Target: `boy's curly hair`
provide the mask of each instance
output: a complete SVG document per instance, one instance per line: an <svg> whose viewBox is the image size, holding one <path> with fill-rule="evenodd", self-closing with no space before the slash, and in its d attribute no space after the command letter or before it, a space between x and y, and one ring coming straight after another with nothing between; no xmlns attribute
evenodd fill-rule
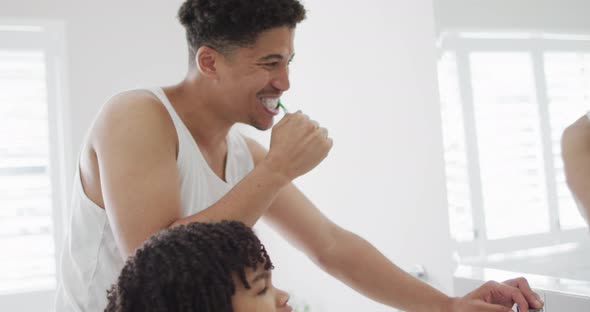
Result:
<svg viewBox="0 0 590 312"><path fill-rule="evenodd" d="M246 288L250 288L245 273L245 268L249 267L255 270L261 264L266 271L273 268L271 261L264 247L250 228L239 221L224 221L217 223L193 223L164 230L153 236L128 259L117 281L107 293L109 302L105 312L161 312L167 311L232 312L231 298L236 289L231 274L236 274Z"/></svg>
<svg viewBox="0 0 590 312"><path fill-rule="evenodd" d="M232 48L249 46L254 43L260 33L273 28L285 26L293 28L300 22L305 19L305 9L298 0L186 0L180 8L178 14L178 18L186 30L186 34L189 47L190 60L194 65L194 57L198 48L205 45L215 49L224 54L228 53Z"/></svg>

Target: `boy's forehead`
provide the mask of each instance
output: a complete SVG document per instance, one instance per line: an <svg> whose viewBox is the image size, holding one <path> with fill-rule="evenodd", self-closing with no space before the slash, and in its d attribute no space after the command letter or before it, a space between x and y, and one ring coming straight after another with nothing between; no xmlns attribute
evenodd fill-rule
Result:
<svg viewBox="0 0 590 312"><path fill-rule="evenodd" d="M257 277L266 273L271 275L271 273L270 269L269 271L265 270L263 265L258 265L255 271L252 267L245 267L244 269L245 277L249 284L252 284ZM233 278L235 284L238 289L245 289L245 287L238 276L238 272L232 272L232 280Z"/></svg>

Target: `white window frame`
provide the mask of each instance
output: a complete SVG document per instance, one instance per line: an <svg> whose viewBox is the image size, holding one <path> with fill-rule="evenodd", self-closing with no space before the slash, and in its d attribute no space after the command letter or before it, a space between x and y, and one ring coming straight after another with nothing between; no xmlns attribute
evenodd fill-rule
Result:
<svg viewBox="0 0 590 312"><path fill-rule="evenodd" d="M51 183L53 231L56 269L56 275L59 275L59 261L64 233L64 227L68 218L67 181L67 165L71 163L72 148L70 132L71 123L69 102L67 92L65 25L64 21L50 20L0 19L0 49L7 50L23 50L30 49L43 51L45 55L49 142L49 175ZM47 303L53 305L55 289L37 289L24 292L4 293L0 294L0 306L9 307L19 307L19 311L35 311L48 310Z"/></svg>
<svg viewBox="0 0 590 312"><path fill-rule="evenodd" d="M459 32L454 31L442 34L439 43L440 54L450 52L455 54L458 77L458 82L463 116L468 176L474 233L472 241L457 242L455 248L460 258L481 259L492 254L569 243L589 244L588 229L561 230L559 223L558 201L553 158L548 107L549 103L546 86L543 53L550 52L571 52L590 51L590 37L581 35L569 38L565 36L529 33L517 34L512 37L493 37L461 36ZM540 130L542 137L544 169L548 203L550 228L549 232L537 234L516 236L492 240L486 237L486 226L481 183L474 103L469 55L474 52L527 52L531 54L534 73L534 82L541 124ZM586 40L574 40L578 37ZM580 116L586 113L580 111Z"/></svg>

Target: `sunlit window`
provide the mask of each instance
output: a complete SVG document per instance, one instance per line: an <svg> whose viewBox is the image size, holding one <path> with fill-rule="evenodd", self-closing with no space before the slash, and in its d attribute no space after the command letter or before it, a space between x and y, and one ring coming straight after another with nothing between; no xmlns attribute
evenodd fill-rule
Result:
<svg viewBox="0 0 590 312"><path fill-rule="evenodd" d="M546 38L541 35L513 36L490 35L480 36L455 34L446 37L442 42L439 63L439 80L447 178L447 187L451 234L457 242L479 241L484 250L487 241L536 236L554 242L567 230L577 230L585 226L565 182L560 151L560 138L564 128L590 109L590 41L553 36Z"/></svg>
<svg viewBox="0 0 590 312"><path fill-rule="evenodd" d="M545 188L539 114L535 97L534 80L531 59L526 53L486 52L470 54L473 97L479 158L483 205L488 239L494 239L545 232L549 230L547 199ZM526 219L527 226L521 226Z"/></svg>
<svg viewBox="0 0 590 312"><path fill-rule="evenodd" d="M55 284L55 270L51 192L49 172L49 139L45 57L43 51L0 50L0 143L0 225L0 291L8 291L51 286Z"/></svg>
<svg viewBox="0 0 590 312"><path fill-rule="evenodd" d="M442 120L447 121L443 133L445 149L447 192L451 235L458 241L469 241L474 239L474 228L472 214L469 181L467 167L465 128L463 109L461 104L460 93L455 53L448 52L443 55L439 63L439 80L441 103L441 110Z"/></svg>

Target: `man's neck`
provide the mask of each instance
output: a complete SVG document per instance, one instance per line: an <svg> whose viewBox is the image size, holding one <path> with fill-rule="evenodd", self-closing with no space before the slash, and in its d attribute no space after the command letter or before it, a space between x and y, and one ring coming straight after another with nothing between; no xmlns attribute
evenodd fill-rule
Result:
<svg viewBox="0 0 590 312"><path fill-rule="evenodd" d="M203 81L188 77L178 84L173 86L163 88L172 105L181 119L197 142L199 143L199 147L208 150L215 150L224 145L226 136L233 123L220 114L215 109L218 101Z"/></svg>

